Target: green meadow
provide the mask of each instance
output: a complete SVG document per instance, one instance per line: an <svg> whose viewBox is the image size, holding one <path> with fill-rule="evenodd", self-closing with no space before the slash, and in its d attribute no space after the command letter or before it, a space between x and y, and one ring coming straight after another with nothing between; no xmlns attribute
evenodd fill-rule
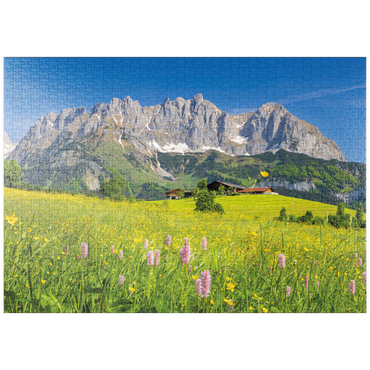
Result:
<svg viewBox="0 0 370 370"><path fill-rule="evenodd" d="M364 229L336 229L330 225L322 226L283 222L274 219L284 205L288 214L304 215L308 209L317 217L337 213L335 206L275 195L249 195L216 197L216 201L222 204L226 214L196 212L194 199L148 202L119 202L80 195L56 194L18 190L5 188L4 257L4 312L64 312L107 313L187 312L202 313L366 312L366 234ZM189 245L184 254L185 237ZM356 211L345 210L354 216ZM201 242L205 236L206 246ZM172 241L166 242L169 234Z"/></svg>

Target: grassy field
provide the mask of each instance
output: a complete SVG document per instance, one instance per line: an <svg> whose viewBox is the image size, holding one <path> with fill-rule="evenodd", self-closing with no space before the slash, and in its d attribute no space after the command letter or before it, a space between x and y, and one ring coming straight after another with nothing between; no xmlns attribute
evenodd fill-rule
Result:
<svg viewBox="0 0 370 370"><path fill-rule="evenodd" d="M195 204L193 200L121 203L78 195L56 194L23 191L5 188L4 271L4 311L9 312L242 312L254 313L283 312L366 312L366 292L363 275L366 270L365 230L336 229L331 226L314 226L280 222L273 219L284 205L290 213L300 216L310 209L316 215L336 214L336 207L309 201L279 196L241 196L216 198L225 208L225 215L194 212ZM181 264L180 251L184 246L184 237L189 237L190 259ZM159 255L158 265L148 266L148 252ZM197 294L196 283L204 283L202 293L205 297ZM86 259L82 253L81 243L87 243L88 247ZM279 265L279 257L283 253L285 258L285 266ZM352 279L355 285L355 292L349 292ZM206 251L202 246L202 237L207 239ZM171 245L166 244L167 235L171 235ZM149 245L144 249L146 238Z"/></svg>

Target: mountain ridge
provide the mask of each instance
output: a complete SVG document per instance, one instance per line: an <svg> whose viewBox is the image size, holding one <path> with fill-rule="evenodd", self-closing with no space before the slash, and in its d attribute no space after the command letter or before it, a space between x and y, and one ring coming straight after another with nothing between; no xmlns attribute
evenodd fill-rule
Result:
<svg viewBox="0 0 370 370"><path fill-rule="evenodd" d="M151 156L156 152L179 153L193 152L200 153L213 149L231 156L260 154L267 151L275 152L280 149L306 154L318 158L346 161L345 157L336 143L322 134L317 127L297 118L277 103L265 103L256 112L234 115L230 115L202 97L201 93L188 100L179 97L171 101L168 97L160 104L150 107L142 106L128 96L123 99L113 98L108 104L97 103L87 112L85 107L63 109L59 114L52 112L40 117L18 144L16 148L9 156L23 165L29 163L34 156L41 155L44 151L57 142L63 141L77 141L102 127L106 128L110 127L114 133L114 139L124 148L121 139L124 135L133 146Z"/></svg>

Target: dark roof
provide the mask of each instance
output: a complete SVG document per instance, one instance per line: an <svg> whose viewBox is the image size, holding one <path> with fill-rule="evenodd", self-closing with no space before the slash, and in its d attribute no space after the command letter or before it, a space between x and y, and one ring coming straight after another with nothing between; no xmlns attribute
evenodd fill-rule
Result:
<svg viewBox="0 0 370 370"><path fill-rule="evenodd" d="M207 188L209 185L216 184L221 184L228 187L232 187L238 189L243 189L246 187L239 185L226 183L221 181L215 181L209 184L207 184Z"/></svg>
<svg viewBox="0 0 370 370"><path fill-rule="evenodd" d="M263 187L259 188L246 188L238 192L263 192L269 189L273 192L275 191L270 187Z"/></svg>
<svg viewBox="0 0 370 370"><path fill-rule="evenodd" d="M177 189L173 189L166 192L166 194L168 194L176 191L180 191L182 189L178 188L175 188Z"/></svg>

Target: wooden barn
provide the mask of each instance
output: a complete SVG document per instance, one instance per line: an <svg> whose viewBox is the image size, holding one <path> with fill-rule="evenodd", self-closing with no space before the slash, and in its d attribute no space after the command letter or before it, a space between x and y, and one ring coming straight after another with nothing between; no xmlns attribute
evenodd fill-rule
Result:
<svg viewBox="0 0 370 370"><path fill-rule="evenodd" d="M260 188L245 188L242 190L237 190L238 193L242 193L259 194L265 194L278 195L278 193L274 192L274 190L270 187L262 187Z"/></svg>
<svg viewBox="0 0 370 370"><path fill-rule="evenodd" d="M215 181L207 185L207 187L209 191L216 191L216 193L221 185L222 185L227 189L231 187L232 189L233 187L233 192L241 191L242 190L246 188L243 186L232 184L227 183L219 181Z"/></svg>
<svg viewBox="0 0 370 370"><path fill-rule="evenodd" d="M192 191L185 191L179 188L178 188L171 190L167 192L166 193L167 199L180 199L179 195L180 191L183 191L184 193L184 198L188 198L192 197L193 193Z"/></svg>

